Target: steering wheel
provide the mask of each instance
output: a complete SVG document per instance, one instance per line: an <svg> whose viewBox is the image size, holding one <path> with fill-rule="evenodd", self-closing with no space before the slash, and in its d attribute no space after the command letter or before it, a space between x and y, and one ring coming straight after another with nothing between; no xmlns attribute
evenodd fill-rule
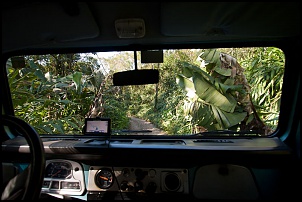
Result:
<svg viewBox="0 0 302 202"><path fill-rule="evenodd" d="M39 135L33 127L21 119L10 115L1 115L1 119L0 126L7 126L12 129L16 130L24 136L29 146L30 152L30 164L23 172L19 174L9 181L2 194L1 200L3 196L4 199L31 200L35 200L39 199L41 191L44 178L45 164L44 147ZM22 180L23 177L26 180Z"/></svg>

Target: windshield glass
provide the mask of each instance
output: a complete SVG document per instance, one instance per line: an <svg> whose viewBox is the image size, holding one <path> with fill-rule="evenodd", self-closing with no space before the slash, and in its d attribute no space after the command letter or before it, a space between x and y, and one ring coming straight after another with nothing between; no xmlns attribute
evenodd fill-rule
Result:
<svg viewBox="0 0 302 202"><path fill-rule="evenodd" d="M84 135L85 118L92 118L99 117L110 118L112 135L188 135L206 132L210 135L220 134L216 131L238 132L236 134L249 133L265 136L272 134L277 129L279 114L281 93L283 81L285 58L283 53L280 49L273 47L256 47L252 48L189 49L164 50L155 61L142 59L141 51L55 54L35 55L26 55L10 58L7 63L7 71L13 103L15 115L29 122L40 134ZM159 82L145 85L119 86L113 85L113 77L114 73L132 70L155 69L159 71Z"/></svg>

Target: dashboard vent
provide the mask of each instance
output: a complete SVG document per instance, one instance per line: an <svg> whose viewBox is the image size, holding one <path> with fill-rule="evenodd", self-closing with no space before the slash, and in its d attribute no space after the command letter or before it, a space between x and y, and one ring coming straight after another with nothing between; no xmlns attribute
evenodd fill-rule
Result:
<svg viewBox="0 0 302 202"><path fill-rule="evenodd" d="M182 140L143 140L142 139L141 144L155 144L160 145L158 144L163 145L185 145L185 142Z"/></svg>
<svg viewBox="0 0 302 202"><path fill-rule="evenodd" d="M204 142L219 143L233 143L233 141L224 139L204 139L202 140L194 140L193 142L199 143L199 142L203 143Z"/></svg>

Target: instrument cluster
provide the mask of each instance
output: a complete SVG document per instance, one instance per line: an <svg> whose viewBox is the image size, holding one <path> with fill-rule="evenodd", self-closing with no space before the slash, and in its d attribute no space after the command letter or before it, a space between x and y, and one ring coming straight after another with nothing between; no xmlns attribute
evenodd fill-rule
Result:
<svg viewBox="0 0 302 202"><path fill-rule="evenodd" d="M88 179L88 184L87 189L89 194L95 194L101 191L106 192L117 192L140 193L149 193L147 194L157 193L172 192L189 193L188 178L188 169L162 168L151 168L129 167L120 167L98 166L91 166L89 170Z"/></svg>
<svg viewBox="0 0 302 202"><path fill-rule="evenodd" d="M42 188L42 193L52 193L72 195L82 195L86 188L84 178L84 172L82 166L78 163L73 161L60 159L56 159L54 160L47 160L46 163L45 173L44 180Z"/></svg>

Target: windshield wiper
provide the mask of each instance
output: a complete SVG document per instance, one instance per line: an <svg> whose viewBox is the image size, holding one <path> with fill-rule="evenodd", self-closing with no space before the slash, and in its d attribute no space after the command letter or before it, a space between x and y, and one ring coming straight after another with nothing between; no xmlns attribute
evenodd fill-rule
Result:
<svg viewBox="0 0 302 202"><path fill-rule="evenodd" d="M113 133L152 133L152 131L150 130L115 130L117 131L113 131Z"/></svg>
<svg viewBox="0 0 302 202"><path fill-rule="evenodd" d="M219 136L219 137L223 136L224 137L258 137L262 136L262 135L255 131L241 131L223 130L212 130L214 131L209 131L196 133L191 135L192 136L196 136L215 137Z"/></svg>

